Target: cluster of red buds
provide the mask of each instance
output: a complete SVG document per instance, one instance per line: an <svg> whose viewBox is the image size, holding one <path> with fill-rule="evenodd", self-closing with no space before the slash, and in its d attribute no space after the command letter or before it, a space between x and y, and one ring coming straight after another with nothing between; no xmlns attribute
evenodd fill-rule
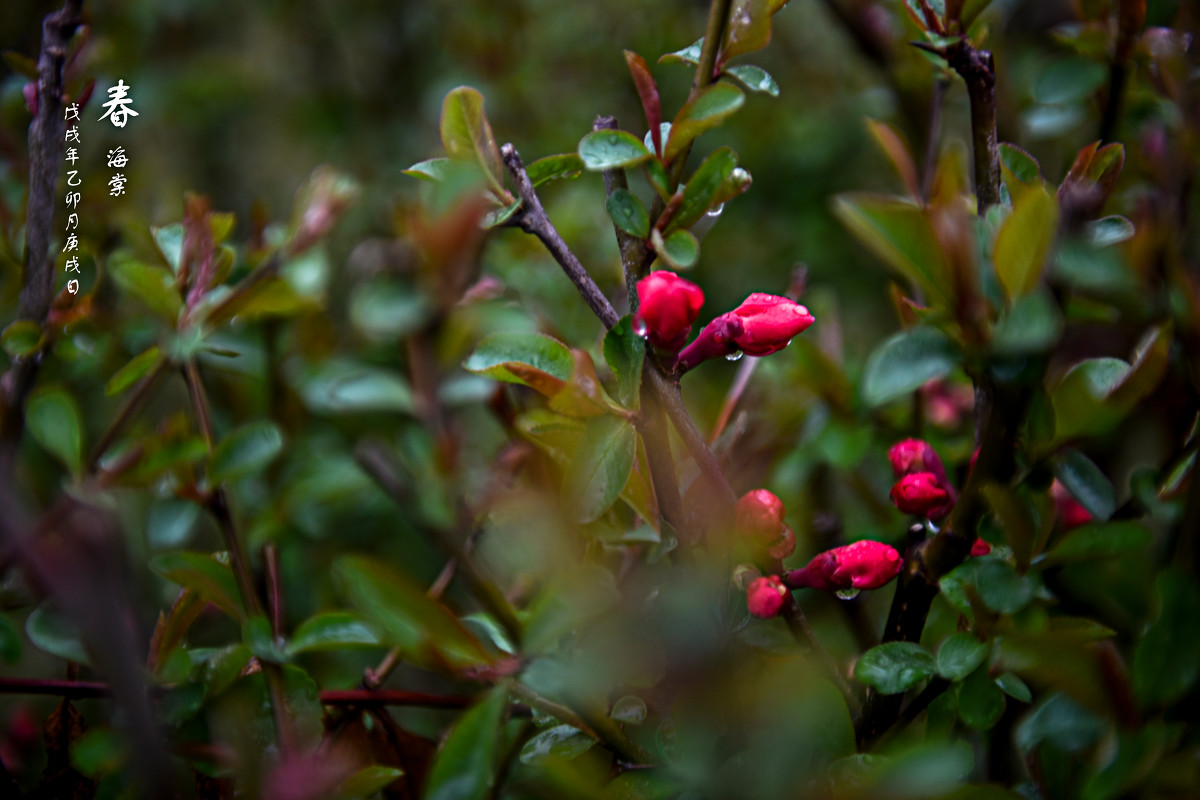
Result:
<svg viewBox="0 0 1200 800"><path fill-rule="evenodd" d="M755 292L735 309L713 319L687 347L683 347L704 301L704 295L698 286L668 271L655 271L637 283L639 308L634 318L634 329L662 351L678 354L674 363L676 368L686 370L712 358L743 353L754 356L764 356L785 348L794 336L810 327L815 320L807 308L785 297Z"/></svg>
<svg viewBox="0 0 1200 800"><path fill-rule="evenodd" d="M747 607L752 615L768 619L778 614L782 608L788 591L805 588L837 592L854 592L880 588L896 577L902 568L903 560L895 548L877 541L864 540L819 553L805 567L779 575L772 575L756 579L747 586Z"/></svg>
<svg viewBox="0 0 1200 800"><path fill-rule="evenodd" d="M957 499L957 492L948 479L942 460L931 446L922 440L907 439L893 446L888 454L897 480L890 493L891 500L902 512L938 521L948 515Z"/></svg>
<svg viewBox="0 0 1200 800"><path fill-rule="evenodd" d="M765 555L771 559L782 560L794 552L796 544L793 531L785 524L784 517L785 511L783 503L775 494L765 489L758 489L747 493L737 502L735 509L735 527L749 544L758 561Z"/></svg>

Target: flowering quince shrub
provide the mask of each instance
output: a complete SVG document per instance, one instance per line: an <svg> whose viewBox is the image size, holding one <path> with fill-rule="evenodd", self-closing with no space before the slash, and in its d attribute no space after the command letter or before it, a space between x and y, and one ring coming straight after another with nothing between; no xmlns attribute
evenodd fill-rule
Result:
<svg viewBox="0 0 1200 800"><path fill-rule="evenodd" d="M2 283L4 373L0 380L0 694L0 797L569 799L764 798L1192 798L1200 796L1200 585L1200 382L1200 226L1195 221L1200 112L1191 4L1134 0L1063 4L1034 47L1012 3L827 0L831 42L804 33L820 9L780 0L713 0L706 21L653 63L633 51L599 68L637 116L605 117L553 144L521 126L548 116L505 112L512 86L497 78L489 100L469 85L451 89L402 188L319 167L299 189L289 221L242 220L189 193L181 220L146 226L101 219L84 237L95 268L75 298L49 264L63 104L87 97L87 56L63 60L80 21L77 1L47 19L41 57L5 56L24 76L10 94L29 129L29 190L0 192L0 258L21 280ZM779 200L753 205L775 170L795 176L841 146L818 125L777 130L774 107L806 103L806 90L745 61L775 38L791 61L825 61L826 78L866 61L878 120L855 121L870 147L804 215ZM333 257L355 204L400 191L385 232ZM771 230L799 225L814 238L799 255L773 251ZM861 273L878 297L840 296L841 273Z"/></svg>

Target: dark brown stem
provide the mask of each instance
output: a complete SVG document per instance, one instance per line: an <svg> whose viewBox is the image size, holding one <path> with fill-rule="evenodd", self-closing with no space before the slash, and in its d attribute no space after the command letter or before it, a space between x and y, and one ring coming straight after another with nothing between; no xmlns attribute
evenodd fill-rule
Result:
<svg viewBox="0 0 1200 800"><path fill-rule="evenodd" d="M1120 118L1124 93L1128 75L1128 67L1125 61L1114 59L1110 69L1110 77L1108 91L1099 132L1099 138L1102 144L1113 142L1117 124Z"/></svg>
<svg viewBox="0 0 1200 800"><path fill-rule="evenodd" d="M284 609L280 581L278 548L272 544L267 544L262 549L262 556L265 567L268 595L268 602L272 633L277 638L284 637Z"/></svg>
<svg viewBox="0 0 1200 800"><path fill-rule="evenodd" d="M994 58L990 52L975 49L964 39L946 48L945 55L950 66L963 78L968 92L971 121L974 176L978 215L983 216L989 208L1000 203L1000 170L996 115L995 74Z"/></svg>
<svg viewBox="0 0 1200 800"><path fill-rule="evenodd" d="M53 299L54 259L50 257L51 231L55 216L55 189L64 150L63 69L68 43L81 21L82 0L66 0L62 9L45 17L42 28L42 39L37 66L37 113L29 129L29 192L26 205L25 228L26 257L23 283L19 298L18 318L44 325ZM41 354L16 358L8 372L0 378L0 480L8 480L24 428L25 402L34 385Z"/></svg>
<svg viewBox="0 0 1200 800"><path fill-rule="evenodd" d="M474 595L489 611L515 642L519 642L522 634L521 624L512 606L493 580L485 576L480 568L467 554L463 546L446 531L424 527L419 528L435 546L442 550L446 557L457 562L459 571ZM394 470L389 457L381 445L373 442L362 442L355 452L357 462L378 485L401 507L406 507L412 502L411 494Z"/></svg>
<svg viewBox="0 0 1200 800"><path fill-rule="evenodd" d="M569 249L549 219L529 179L520 156L512 144L507 143L501 147L501 155L513 178L522 207L517 213L517 223L521 229L538 237L567 274L588 305L608 330L614 327L620 318L606 296L599 289L573 252Z"/></svg>
<svg viewBox="0 0 1200 800"><path fill-rule="evenodd" d="M84 471L87 475L95 470L100 460L123 429L148 399L154 387L170 365L169 359L161 355L152 370L137 384L99 438L89 457Z"/></svg>

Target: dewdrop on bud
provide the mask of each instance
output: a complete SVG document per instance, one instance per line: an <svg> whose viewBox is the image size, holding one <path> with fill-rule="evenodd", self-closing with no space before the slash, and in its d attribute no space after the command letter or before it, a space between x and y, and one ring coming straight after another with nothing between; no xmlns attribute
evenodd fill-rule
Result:
<svg viewBox="0 0 1200 800"><path fill-rule="evenodd" d="M732 170L728 179L730 186L736 194L741 194L748 190L752 184L752 177L749 171L741 167L737 167Z"/></svg>

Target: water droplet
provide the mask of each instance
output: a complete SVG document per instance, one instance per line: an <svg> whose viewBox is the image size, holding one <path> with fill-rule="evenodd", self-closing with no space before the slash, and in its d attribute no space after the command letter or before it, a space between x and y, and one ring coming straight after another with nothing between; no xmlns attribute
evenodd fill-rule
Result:
<svg viewBox="0 0 1200 800"><path fill-rule="evenodd" d="M639 319L634 322L633 331L636 335L643 338L647 336L648 330L647 324L643 320Z"/></svg>
<svg viewBox="0 0 1200 800"><path fill-rule="evenodd" d="M860 590L856 588L849 588L847 589L840 589L835 592L837 597L843 600L851 600L859 596Z"/></svg>
<svg viewBox="0 0 1200 800"><path fill-rule="evenodd" d="M743 352L739 350L729 354L725 355L725 359L732 362L735 362L739 360L743 357Z"/></svg>
<svg viewBox="0 0 1200 800"><path fill-rule="evenodd" d="M723 212L725 203L722 203L717 205L710 209L706 212L707 216L714 218L719 217Z"/></svg>

